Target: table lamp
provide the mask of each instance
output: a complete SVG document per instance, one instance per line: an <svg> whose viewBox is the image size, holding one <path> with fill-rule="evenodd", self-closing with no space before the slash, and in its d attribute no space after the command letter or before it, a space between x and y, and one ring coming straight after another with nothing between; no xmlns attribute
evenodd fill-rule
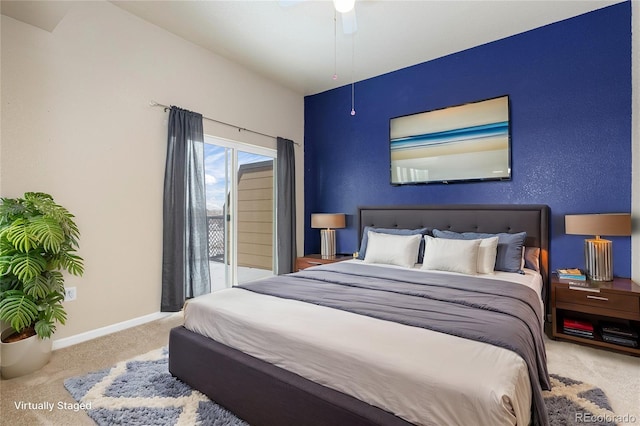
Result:
<svg viewBox="0 0 640 426"><path fill-rule="evenodd" d="M345 214L341 213L317 213L311 215L311 228L323 228L321 231L321 254L323 258L328 258L335 257L336 251L336 244L335 229L345 227Z"/></svg>
<svg viewBox="0 0 640 426"><path fill-rule="evenodd" d="M627 236L631 235L631 215L627 213L612 213L610 214L591 214L569 215L565 215L565 233L576 235L595 235L594 239L586 239L584 248L585 252L585 268L588 276L591 280L598 281L613 281L612 241L600 238L600 236Z"/></svg>

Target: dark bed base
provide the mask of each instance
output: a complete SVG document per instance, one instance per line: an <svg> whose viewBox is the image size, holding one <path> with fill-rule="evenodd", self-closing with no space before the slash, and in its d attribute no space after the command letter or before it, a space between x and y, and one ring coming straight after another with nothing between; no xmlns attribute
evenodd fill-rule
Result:
<svg viewBox="0 0 640 426"><path fill-rule="evenodd" d="M326 426L330 425L359 426L408 426L412 424L383 410L365 403L357 399L313 382L293 373L258 359L181 327L176 327L170 332L169 351L169 372L254 426Z"/></svg>
<svg viewBox="0 0 640 426"><path fill-rule="evenodd" d="M179 327L171 330L169 346L169 369L172 374L245 420L253 426L318 426L411 425L406 421L352 397L325 387L295 374L228 347L203 336ZM549 248L548 205L431 205L427 206L404 206L360 207L358 214L360 236L365 226L412 228L430 227L461 232L469 231L494 233L527 231L528 237L524 245L541 248L541 273L544 281L543 294L546 306L549 269Z"/></svg>

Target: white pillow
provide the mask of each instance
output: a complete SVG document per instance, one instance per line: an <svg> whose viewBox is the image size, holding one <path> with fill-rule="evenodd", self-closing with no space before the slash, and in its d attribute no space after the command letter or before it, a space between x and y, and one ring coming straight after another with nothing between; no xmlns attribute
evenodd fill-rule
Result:
<svg viewBox="0 0 640 426"><path fill-rule="evenodd" d="M434 238L429 236L425 236L425 240L426 244L422 269L455 272L471 275L477 274L478 258L478 253L481 240L460 240L440 238Z"/></svg>
<svg viewBox="0 0 640 426"><path fill-rule="evenodd" d="M417 261L419 246L422 238L422 234L410 235L401 235L385 234L369 231L367 249L365 255L364 262L369 263L377 263L397 265L407 267L413 267Z"/></svg>
<svg viewBox="0 0 640 426"><path fill-rule="evenodd" d="M498 236L495 237L482 239L481 240L478 251L477 268L477 272L480 274L493 274L495 266L497 252L498 240Z"/></svg>

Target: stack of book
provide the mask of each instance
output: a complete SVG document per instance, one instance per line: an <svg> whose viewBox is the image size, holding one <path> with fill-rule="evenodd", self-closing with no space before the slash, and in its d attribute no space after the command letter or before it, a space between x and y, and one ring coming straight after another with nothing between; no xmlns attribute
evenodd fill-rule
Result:
<svg viewBox="0 0 640 426"><path fill-rule="evenodd" d="M592 323L587 321L567 318L564 318L563 323L563 332L566 334L575 336L580 337L594 339L594 327Z"/></svg>
<svg viewBox="0 0 640 426"><path fill-rule="evenodd" d="M564 279L584 281L586 280L586 275L580 269L574 268L572 269L559 269L556 271L559 279Z"/></svg>
<svg viewBox="0 0 640 426"><path fill-rule="evenodd" d="M604 322L600 324L600 329L603 341L607 342L635 348L638 347L638 332L634 330L630 327L622 324L610 323Z"/></svg>

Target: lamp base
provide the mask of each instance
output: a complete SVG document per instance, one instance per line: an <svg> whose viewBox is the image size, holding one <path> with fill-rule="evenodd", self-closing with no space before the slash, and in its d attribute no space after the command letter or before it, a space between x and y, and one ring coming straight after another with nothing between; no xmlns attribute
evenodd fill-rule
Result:
<svg viewBox="0 0 640 426"><path fill-rule="evenodd" d="M590 279L594 281L613 281L612 241L598 238L585 240L585 265L587 274Z"/></svg>
<svg viewBox="0 0 640 426"><path fill-rule="evenodd" d="M324 258L331 258L335 257L336 251L336 243L335 230L331 229L321 229L321 256Z"/></svg>

